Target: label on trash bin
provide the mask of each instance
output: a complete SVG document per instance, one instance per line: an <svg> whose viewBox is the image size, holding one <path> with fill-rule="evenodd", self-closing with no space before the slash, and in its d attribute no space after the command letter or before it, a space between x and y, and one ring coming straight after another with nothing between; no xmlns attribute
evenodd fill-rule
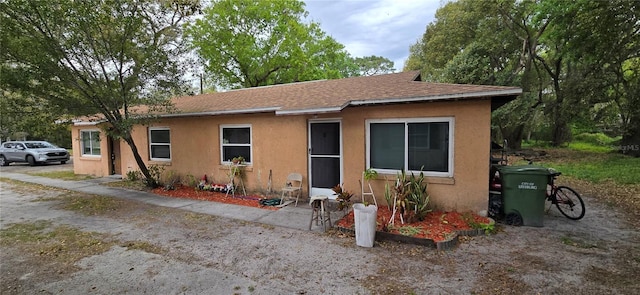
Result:
<svg viewBox="0 0 640 295"><path fill-rule="evenodd" d="M518 185L518 189L523 189L536 190L538 189L537 185L534 184L536 183L526 182L520 182L522 183Z"/></svg>

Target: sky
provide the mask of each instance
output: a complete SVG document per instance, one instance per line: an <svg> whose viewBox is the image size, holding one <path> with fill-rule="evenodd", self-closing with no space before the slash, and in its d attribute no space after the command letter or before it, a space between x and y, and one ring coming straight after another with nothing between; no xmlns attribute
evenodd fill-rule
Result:
<svg viewBox="0 0 640 295"><path fill-rule="evenodd" d="M397 72L401 71L409 54L409 47L417 42L422 36L425 31L427 24L433 22L436 10L441 6L443 0L304 0L309 19L319 24L324 32L343 45L352 57L359 57L375 55L384 57L393 61Z"/></svg>

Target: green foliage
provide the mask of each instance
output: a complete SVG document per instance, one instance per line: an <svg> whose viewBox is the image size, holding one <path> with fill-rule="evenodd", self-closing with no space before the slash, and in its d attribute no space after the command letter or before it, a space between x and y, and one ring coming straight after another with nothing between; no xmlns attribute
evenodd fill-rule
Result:
<svg viewBox="0 0 640 295"><path fill-rule="evenodd" d="M354 60L355 64L358 66L360 75L365 76L370 76L382 74L391 73L395 71L394 66L394 62L385 57L372 55L373 56L360 57L356 57Z"/></svg>
<svg viewBox="0 0 640 295"><path fill-rule="evenodd" d="M486 235L492 234L496 232L495 223L496 222L484 223L480 223L476 221L475 221L474 217L472 213L466 212L462 214L463 221L464 220L471 228L476 229L480 229L484 231Z"/></svg>
<svg viewBox="0 0 640 295"><path fill-rule="evenodd" d="M0 92L0 121L0 141L4 141L8 138L15 140L45 140L62 147L71 147L71 134L68 123L57 123L55 122L63 117L62 111L53 104L45 99L34 97L25 97L19 93L7 91Z"/></svg>
<svg viewBox="0 0 640 295"><path fill-rule="evenodd" d="M66 114L78 116L90 116L107 123L110 127L109 135L117 139L123 139L131 148L137 164L150 185L154 184L131 136L131 130L135 124L147 123L154 118L157 111L171 111L167 97L181 93L186 89L183 81L186 49L181 43L182 22L197 9L196 1L164 1L142 0L102 1L76 1L72 0L42 1L15 0L0 2L0 22L4 28L0 32L0 39L2 43L0 87L27 97L36 97L46 100L49 106L57 108Z"/></svg>
<svg viewBox="0 0 640 295"><path fill-rule="evenodd" d="M234 157L231 161L233 162L231 163L238 164L244 164L245 160L243 156L236 156L238 157Z"/></svg>
<svg viewBox="0 0 640 295"><path fill-rule="evenodd" d="M149 178L145 178L145 181L148 186L153 188L159 185L162 185L163 181L162 180L162 175L166 167L163 165L159 165L151 164L153 165L149 165L148 169L151 177Z"/></svg>
<svg viewBox="0 0 640 295"><path fill-rule="evenodd" d="M518 148L522 139L531 137L538 140L550 140L553 146L560 146L571 140L571 127L579 126L577 134L605 130L622 136L622 145L633 145L640 142L640 72L640 41L639 2L623 0L599 1L582 0L572 1L552 0L530 1L486 1L461 0L449 1L437 10L435 21L427 25L423 37L410 47L410 55L405 65L405 70L420 69L426 81L521 86L524 93L514 102L494 111L492 131L499 137L507 139L511 148ZM640 151L630 150L629 154L640 155Z"/></svg>
<svg viewBox="0 0 640 295"><path fill-rule="evenodd" d="M395 200L394 209L407 220L411 218L415 218L420 221L422 221L430 210L428 207L429 201L429 196L427 192L427 183L422 170L418 176L416 176L412 173L408 176L404 171L398 172L398 174L395 186L394 185Z"/></svg>
<svg viewBox="0 0 640 295"><path fill-rule="evenodd" d="M179 173L175 170L169 170L163 178L162 182L165 190L173 190L175 189L175 185L181 182L181 177Z"/></svg>
<svg viewBox="0 0 640 295"><path fill-rule="evenodd" d="M582 151L600 153L607 153L612 151L612 147L610 146L604 146L587 142L573 141L566 146L570 149L578 151Z"/></svg>
<svg viewBox="0 0 640 295"><path fill-rule="evenodd" d="M385 183L385 188L384 197L385 199L389 210L391 211L393 207L393 197L389 183Z"/></svg>
<svg viewBox="0 0 640 295"><path fill-rule="evenodd" d="M135 170L131 170L126 173L126 179L131 182L135 182L141 179L141 175L140 171Z"/></svg>
<svg viewBox="0 0 640 295"><path fill-rule="evenodd" d="M598 146L606 146L608 147L617 143L622 138L614 138L610 137L603 133L582 133L573 137L574 141L582 142L587 143Z"/></svg>
<svg viewBox="0 0 640 295"><path fill-rule="evenodd" d="M185 176L186 180L186 185L190 187L197 187L198 183L198 181L195 176L191 174L188 174Z"/></svg>
<svg viewBox="0 0 640 295"><path fill-rule="evenodd" d="M348 53L344 50L344 46L325 34L315 22L305 20L307 13L304 8L304 3L296 0L288 1L221 0L212 2L211 6L204 8L204 16L188 27L186 32L200 58L206 62L206 70L216 85L226 88L251 87L321 79L334 79L351 75L357 69Z"/></svg>
<svg viewBox="0 0 640 295"><path fill-rule="evenodd" d="M408 206L414 210L414 217L421 221L426 217L427 213L431 211L428 207L429 201L429 196L427 192L427 183L425 180L424 173L421 171L417 177L412 173L409 178L409 192L406 197L407 202Z"/></svg>
<svg viewBox="0 0 640 295"><path fill-rule="evenodd" d="M367 168L363 173L363 175L364 179L368 181L373 180L377 178L378 174L376 170L371 168Z"/></svg>
<svg viewBox="0 0 640 295"><path fill-rule="evenodd" d="M349 207L351 203L351 199L354 195L354 194L350 192L343 189L342 185L339 184L335 186L332 189L335 193L337 196L336 200L338 201L338 210L342 211L343 210Z"/></svg>

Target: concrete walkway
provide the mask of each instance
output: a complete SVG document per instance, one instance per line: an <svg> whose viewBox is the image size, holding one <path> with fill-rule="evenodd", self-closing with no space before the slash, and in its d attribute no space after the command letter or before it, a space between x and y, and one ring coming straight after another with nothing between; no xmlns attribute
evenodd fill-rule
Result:
<svg viewBox="0 0 640 295"><path fill-rule="evenodd" d="M147 192L100 185L102 183L121 180L108 177L77 181L67 181L19 173L1 172L0 177L74 191L118 198L141 202L158 206L173 208L228 218L302 230L308 230L312 210L307 202L301 200L296 208L292 203L278 210L268 210L251 207L215 202L166 197ZM343 216L343 212L332 211L331 216L332 224ZM323 228L314 224L311 231L322 232Z"/></svg>

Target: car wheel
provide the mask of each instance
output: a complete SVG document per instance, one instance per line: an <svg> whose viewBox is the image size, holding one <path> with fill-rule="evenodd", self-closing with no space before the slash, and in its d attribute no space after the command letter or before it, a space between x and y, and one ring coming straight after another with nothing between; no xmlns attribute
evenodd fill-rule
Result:
<svg viewBox="0 0 640 295"><path fill-rule="evenodd" d="M61 164L66 164L66 161L61 161Z"/></svg>
<svg viewBox="0 0 640 295"><path fill-rule="evenodd" d="M1 156L0 154L0 166L8 166L9 164L9 163L2 154Z"/></svg>
<svg viewBox="0 0 640 295"><path fill-rule="evenodd" d="M35 166L36 164L35 158L33 156L29 155L26 159L30 166Z"/></svg>

